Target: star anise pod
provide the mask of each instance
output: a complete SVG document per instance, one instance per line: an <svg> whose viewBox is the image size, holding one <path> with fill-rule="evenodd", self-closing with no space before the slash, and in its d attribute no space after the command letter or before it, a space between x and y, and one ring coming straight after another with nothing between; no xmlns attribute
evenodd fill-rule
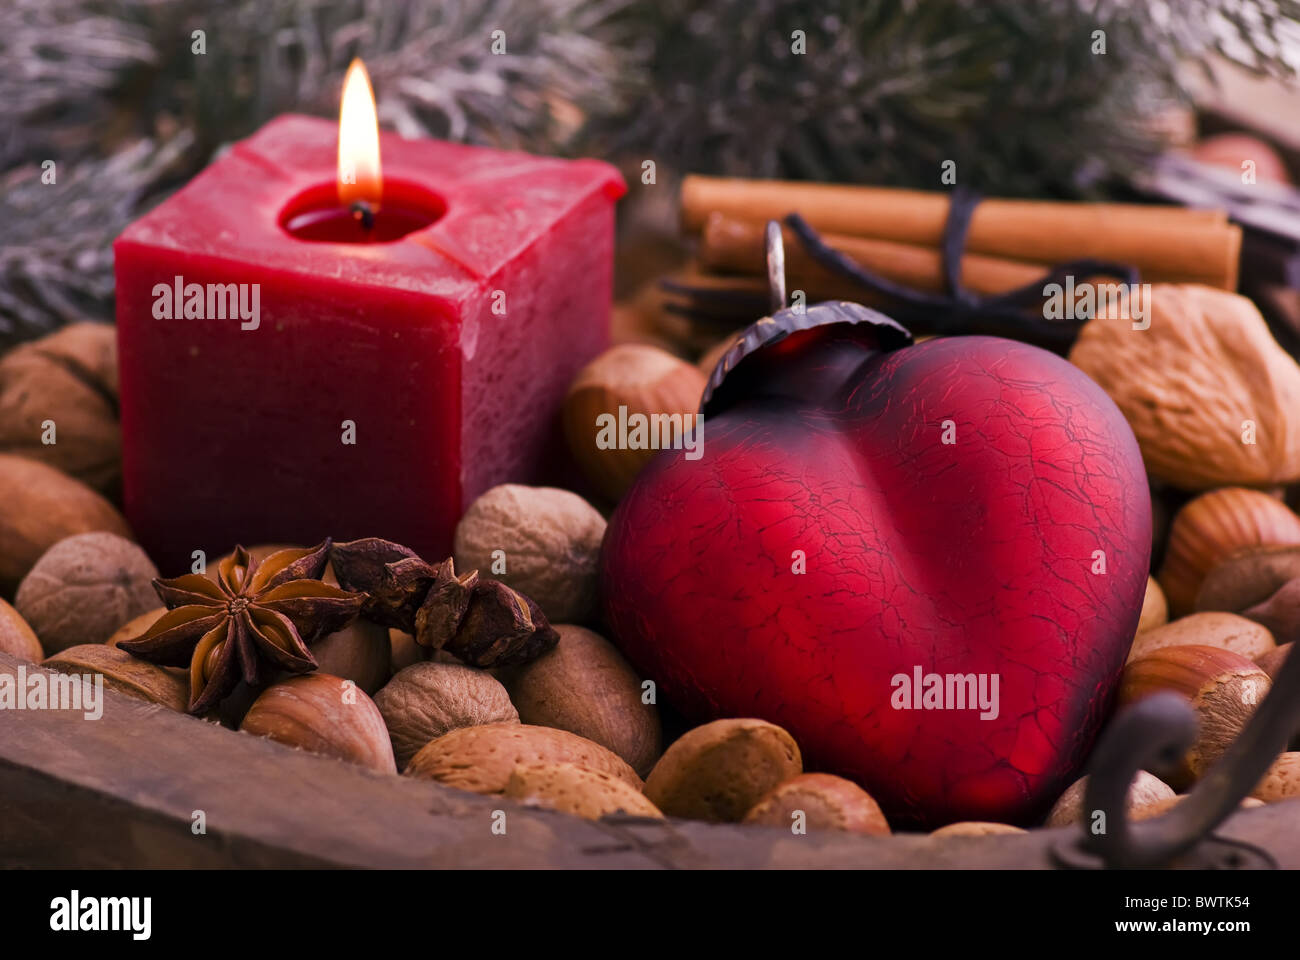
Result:
<svg viewBox="0 0 1300 960"><path fill-rule="evenodd" d="M242 679L252 687L266 682L278 671L307 674L318 665L308 647L317 640L346 626L361 610L365 596L320 581L329 560L330 540L313 548L280 550L259 563L241 546L219 564L215 580L199 573L152 582L168 611L141 636L118 644L120 648L142 659L167 666L188 666L190 675L190 714L201 715L228 695Z"/></svg>
<svg viewBox="0 0 1300 960"><path fill-rule="evenodd" d="M443 649L470 665L482 667L510 666L529 662L555 646L559 637L535 602L498 580L480 577L476 570L457 575L451 557L434 567L403 546L376 537L333 546L332 563L341 585L368 594L364 611L369 618L413 634L417 643L432 650Z"/></svg>

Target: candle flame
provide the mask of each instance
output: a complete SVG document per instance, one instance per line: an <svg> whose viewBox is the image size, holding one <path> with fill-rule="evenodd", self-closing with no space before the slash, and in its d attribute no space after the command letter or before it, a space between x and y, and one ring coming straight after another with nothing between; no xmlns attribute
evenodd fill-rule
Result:
<svg viewBox="0 0 1300 960"><path fill-rule="evenodd" d="M362 200L376 205L382 197L382 185L376 104L368 74L362 61L356 57L349 67L344 81L340 112L338 154L338 195L340 204L346 206Z"/></svg>

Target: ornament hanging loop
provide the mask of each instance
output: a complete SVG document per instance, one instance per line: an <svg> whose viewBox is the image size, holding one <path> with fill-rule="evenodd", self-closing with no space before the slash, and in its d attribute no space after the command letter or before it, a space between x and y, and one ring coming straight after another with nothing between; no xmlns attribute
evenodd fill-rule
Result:
<svg viewBox="0 0 1300 960"><path fill-rule="evenodd" d="M780 224L773 219L766 223L765 238L765 252L770 301L770 308L772 315L787 306L787 294L784 241Z"/></svg>

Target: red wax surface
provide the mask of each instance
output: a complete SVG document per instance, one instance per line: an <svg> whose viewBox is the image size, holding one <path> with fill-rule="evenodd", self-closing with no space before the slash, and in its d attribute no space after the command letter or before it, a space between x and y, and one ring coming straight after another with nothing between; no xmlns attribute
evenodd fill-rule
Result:
<svg viewBox="0 0 1300 960"><path fill-rule="evenodd" d="M612 276L614 203L626 190L616 170L596 160L567 161L433 141L381 136L384 178L432 194L444 210L430 226L388 243L307 242L288 235L280 218L336 178L337 124L312 118L285 115L234 147L173 197L127 229L115 243L125 510L136 534L167 575L189 569L195 549L213 559L234 545L380 536L405 543L433 561L449 555L455 523L471 499L498 482L540 480L566 456L555 425L563 395L576 371L607 345ZM157 318L155 285L175 287L175 277L205 286L203 317ZM217 317L208 284L259 284L257 328L237 316ZM355 444L344 444L345 420L355 424Z"/></svg>
<svg viewBox="0 0 1300 960"><path fill-rule="evenodd" d="M382 203L368 203L369 225L354 206L340 206L336 184L324 184L300 196L282 212L280 220L284 230L296 239L315 242L388 243L429 226L445 213L441 199L411 185L388 179Z"/></svg>

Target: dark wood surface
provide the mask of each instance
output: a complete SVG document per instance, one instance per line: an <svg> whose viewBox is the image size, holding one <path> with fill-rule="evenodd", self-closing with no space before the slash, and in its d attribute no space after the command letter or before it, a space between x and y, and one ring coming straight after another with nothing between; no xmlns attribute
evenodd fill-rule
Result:
<svg viewBox="0 0 1300 960"><path fill-rule="evenodd" d="M877 839L821 832L796 837L783 830L674 821L609 820L590 822L423 782L383 775L222 728L105 690L104 716L94 722L73 711L0 711L0 867L339 867L825 868L1051 867L1050 847L1066 833L1042 830L1014 836L936 839L914 834ZM1247 811L1235 817L1220 833L1270 849L1283 867L1300 868L1300 802ZM506 811L507 835L491 834L493 810ZM195 810L205 811L207 832L197 836L191 829ZM0 653L0 672L15 672L18 662Z"/></svg>

